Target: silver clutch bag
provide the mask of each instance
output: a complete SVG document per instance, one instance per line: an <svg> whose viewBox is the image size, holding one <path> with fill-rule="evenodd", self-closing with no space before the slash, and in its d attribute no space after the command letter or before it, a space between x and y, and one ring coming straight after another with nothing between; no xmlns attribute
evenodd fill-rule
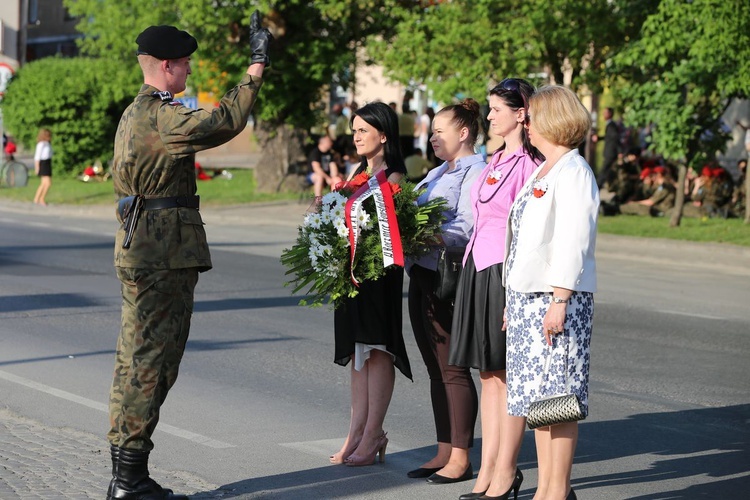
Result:
<svg viewBox="0 0 750 500"><path fill-rule="evenodd" d="M551 426L564 423L573 422L585 419L586 415L577 395L570 392L569 379L566 382L566 393L540 399L530 404L527 416L527 425L529 429ZM549 348L545 359L545 364L543 374L543 379L547 377L552 348ZM564 373L568 374L568 354L566 351L565 357L565 369ZM566 350L569 351L569 346L570 338L566 344Z"/></svg>
<svg viewBox="0 0 750 500"><path fill-rule="evenodd" d="M527 418L527 424L529 429L534 429L564 423L572 422L585 419L585 415L577 396L572 393L545 398L534 402L529 407Z"/></svg>

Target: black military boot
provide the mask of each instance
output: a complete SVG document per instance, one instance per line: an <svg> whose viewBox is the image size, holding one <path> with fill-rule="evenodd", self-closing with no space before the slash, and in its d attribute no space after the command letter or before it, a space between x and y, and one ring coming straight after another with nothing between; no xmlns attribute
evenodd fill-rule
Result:
<svg viewBox="0 0 750 500"><path fill-rule="evenodd" d="M110 445L110 451L112 463L112 478L109 484L107 495L107 500L112 500L112 494L113 488L116 480L118 457L119 459L119 452L120 448L114 445Z"/></svg>
<svg viewBox="0 0 750 500"><path fill-rule="evenodd" d="M129 450L121 447L118 455L115 479L112 489L111 500L189 500L186 495L176 495L170 490L163 488L149 476L148 467L148 461L149 451Z"/></svg>

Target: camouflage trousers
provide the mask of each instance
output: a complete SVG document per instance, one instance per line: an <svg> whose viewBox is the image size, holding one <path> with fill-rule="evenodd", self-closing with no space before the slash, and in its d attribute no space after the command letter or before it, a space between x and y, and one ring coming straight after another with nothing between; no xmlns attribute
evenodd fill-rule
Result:
<svg viewBox="0 0 750 500"><path fill-rule="evenodd" d="M160 408L175 381L188 337L194 301L194 292L198 277L198 270L194 268L165 270L123 268L117 267L117 275L121 282L122 303L121 328L117 345L113 382L111 387L109 404L110 430L107 437L112 446L147 451L153 449L151 438L159 419Z"/></svg>

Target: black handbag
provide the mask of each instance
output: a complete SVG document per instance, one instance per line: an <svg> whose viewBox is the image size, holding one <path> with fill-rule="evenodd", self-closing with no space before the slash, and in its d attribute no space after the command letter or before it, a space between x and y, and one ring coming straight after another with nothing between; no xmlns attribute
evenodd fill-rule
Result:
<svg viewBox="0 0 750 500"><path fill-rule="evenodd" d="M463 265L463 258L466 248L459 246L449 246L447 247L441 247L438 252L438 262L435 283L434 295L440 300L445 301L454 301L458 282Z"/></svg>
<svg viewBox="0 0 750 500"><path fill-rule="evenodd" d="M535 429L541 427L551 426L564 423L573 422L585 419L586 415L577 395L571 392L544 398L531 403L527 415L527 425L529 429ZM545 361L545 365L543 379L546 378L549 364L550 353L552 349L549 349ZM567 353L565 357L566 362L565 373L568 374L567 363ZM568 336L568 345L570 340Z"/></svg>

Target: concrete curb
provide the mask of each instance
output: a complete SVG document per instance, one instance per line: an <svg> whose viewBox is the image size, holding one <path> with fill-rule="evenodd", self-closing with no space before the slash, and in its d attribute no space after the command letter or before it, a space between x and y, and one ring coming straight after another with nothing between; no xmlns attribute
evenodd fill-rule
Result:
<svg viewBox="0 0 750 500"><path fill-rule="evenodd" d="M617 259L636 260L644 262L652 262L657 265L678 265L688 268L693 266L750 275L750 247L721 243L696 242L656 238L631 237L600 233L597 237L597 254ZM300 225L309 204L290 201L224 206L208 206L200 210L207 225L228 226L269 226L294 228ZM27 202L0 199L0 211L33 214L42 216L82 217L100 220L115 220L114 205L50 205L43 207Z"/></svg>

